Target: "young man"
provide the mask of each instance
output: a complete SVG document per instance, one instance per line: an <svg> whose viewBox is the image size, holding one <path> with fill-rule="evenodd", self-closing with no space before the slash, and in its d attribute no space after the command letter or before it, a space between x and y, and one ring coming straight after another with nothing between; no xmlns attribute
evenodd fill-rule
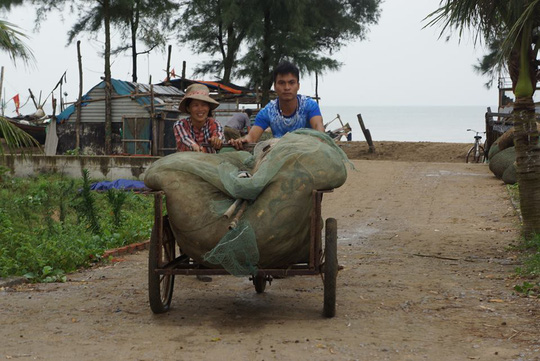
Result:
<svg viewBox="0 0 540 361"><path fill-rule="evenodd" d="M279 64L274 70L274 88L277 94L278 98L269 103L257 114L254 124L247 135L238 139L232 139L228 142L233 145L236 149L243 149L243 143L254 143L258 141L265 130L270 127L274 137L279 138L289 132L302 128L311 128L324 132L322 116L318 105L315 101L308 97L303 95L298 95L299 85L299 71L297 67L291 63L286 61Z"/></svg>

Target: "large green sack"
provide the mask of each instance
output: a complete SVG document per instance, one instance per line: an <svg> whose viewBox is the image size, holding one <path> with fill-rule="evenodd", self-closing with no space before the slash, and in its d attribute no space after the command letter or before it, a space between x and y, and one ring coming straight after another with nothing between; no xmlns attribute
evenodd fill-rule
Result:
<svg viewBox="0 0 540 361"><path fill-rule="evenodd" d="M489 168L497 178L501 178L508 167L513 166L516 158L515 151L515 147L509 147L495 154L490 160L489 164Z"/></svg>
<svg viewBox="0 0 540 361"><path fill-rule="evenodd" d="M254 272L253 266L261 268L282 267L307 260L309 248L310 215L312 211L312 190L337 188L345 182L347 175L346 167L347 157L326 134L311 130L299 130L284 136L257 162L256 156L243 151L218 154L209 154L188 152L176 153L159 159L146 171L145 184L155 190L163 190L166 195L166 205L173 233L181 250L197 261L209 267L223 266L230 272L237 275ZM209 252L221 245L232 245L235 251L256 247L258 253L256 265L250 265L244 269L231 271L224 264L218 265L207 261ZM249 200L248 205L242 217L241 227L229 233L228 226L231 220L223 218L223 213L237 199ZM237 177L242 170L252 174L251 178ZM242 265L244 256L237 254L233 257Z"/></svg>
<svg viewBox="0 0 540 361"><path fill-rule="evenodd" d="M496 143L498 144L499 148L500 151L514 146L514 128L510 128L498 138L497 137Z"/></svg>
<svg viewBox="0 0 540 361"><path fill-rule="evenodd" d="M491 160L500 150L498 145L495 141L495 143L493 143L489 149L488 156L488 158L491 162Z"/></svg>
<svg viewBox="0 0 540 361"><path fill-rule="evenodd" d="M502 179L505 184L513 184L517 183L517 177L515 161L511 166L507 167L502 176Z"/></svg>

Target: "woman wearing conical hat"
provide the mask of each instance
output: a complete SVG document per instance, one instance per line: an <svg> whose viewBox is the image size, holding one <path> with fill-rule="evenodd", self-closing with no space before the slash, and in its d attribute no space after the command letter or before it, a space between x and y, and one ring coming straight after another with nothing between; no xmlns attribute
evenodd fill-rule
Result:
<svg viewBox="0 0 540 361"><path fill-rule="evenodd" d="M186 89L186 93L179 106L180 112L189 114L188 118L182 119L176 122L173 126L174 133L176 140L177 151L192 151L210 153L215 153L221 148L225 138L222 125L212 116L212 111L219 106L218 102L210 97L208 88L204 85L200 84L192 84ZM207 143L210 146L202 146Z"/></svg>

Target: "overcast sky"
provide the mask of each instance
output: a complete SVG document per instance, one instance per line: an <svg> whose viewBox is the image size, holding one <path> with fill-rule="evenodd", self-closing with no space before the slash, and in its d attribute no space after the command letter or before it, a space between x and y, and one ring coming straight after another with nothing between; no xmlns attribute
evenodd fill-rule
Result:
<svg viewBox="0 0 540 361"><path fill-rule="evenodd" d="M447 42L438 38L439 30L435 28L421 29L425 24L423 18L438 7L439 0L384 0L379 24L371 27L367 40L350 44L337 54L336 58L344 64L339 71L325 74L319 78L319 94L322 106L367 106L470 105L495 106L497 101L497 89L488 90L483 86L487 79L473 71L473 66L483 53L479 45L476 50L468 36L459 43L456 37ZM7 100L19 92L22 104L29 96L28 87L38 97L41 90L43 99L50 93L62 75L67 69L67 82L63 89L68 95L68 101L74 101L78 94L78 69L75 43L66 47L67 33L72 23L68 20L62 20L62 15L51 13L38 34L33 31L34 12L31 7L13 9L10 13L0 15L21 27L31 37L26 42L33 51L37 60L36 66L25 67L21 62L15 67L5 52L0 54L0 65L4 66L3 98ZM103 72L103 59L98 55L102 50L102 36L99 41L80 38L83 58L84 93L99 82ZM166 54L154 52L152 54L139 56L139 82L147 82L151 75L153 84L164 79L167 58ZM201 57L192 55L189 47L178 44L172 39L170 43L173 47L171 66L180 74L183 60L187 61L187 76L191 78L193 69ZM124 80L131 80L131 60L128 54L116 56L112 61L112 77ZM300 93L314 95L315 78L302 76ZM23 111L27 115L35 110L30 101ZM14 115L11 101L5 115ZM50 99L45 109L50 107ZM67 19L74 16L67 14Z"/></svg>

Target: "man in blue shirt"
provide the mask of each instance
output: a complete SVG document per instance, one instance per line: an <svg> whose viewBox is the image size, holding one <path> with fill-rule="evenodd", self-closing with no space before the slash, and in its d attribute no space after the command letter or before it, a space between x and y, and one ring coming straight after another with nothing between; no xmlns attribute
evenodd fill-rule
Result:
<svg viewBox="0 0 540 361"><path fill-rule="evenodd" d="M317 103L309 97L298 94L299 86L299 71L297 67L290 62L284 61L277 66L274 70L274 88L277 94L278 98L270 102L257 114L254 124L247 135L241 138L228 141L237 149L243 149L243 143L254 143L258 141L263 133L269 126L272 131L273 136L279 138L289 132L302 128L311 128L324 132L323 122L321 112Z"/></svg>

